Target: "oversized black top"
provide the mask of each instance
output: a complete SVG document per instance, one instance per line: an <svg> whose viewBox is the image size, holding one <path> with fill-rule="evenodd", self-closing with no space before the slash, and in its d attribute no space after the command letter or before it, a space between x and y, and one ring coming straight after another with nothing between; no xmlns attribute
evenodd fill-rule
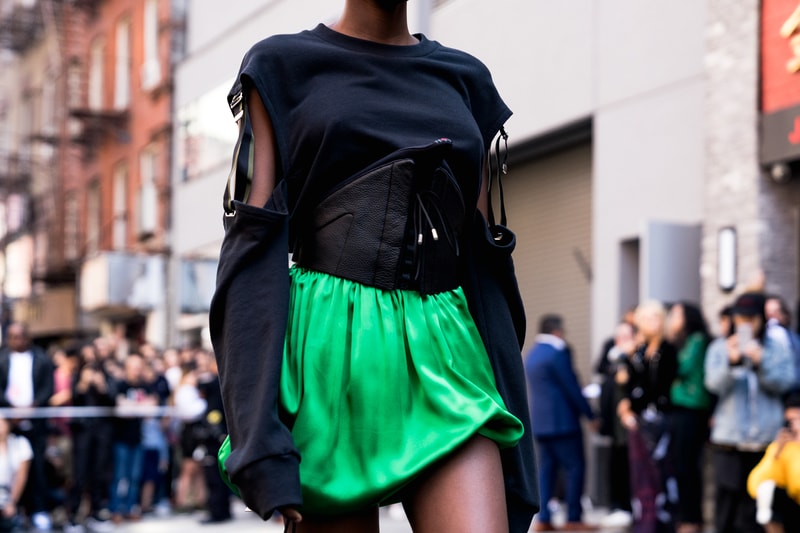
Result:
<svg viewBox="0 0 800 533"><path fill-rule="evenodd" d="M492 139L511 113L498 94L487 68L473 56L419 36L417 45L388 45L346 36L320 24L314 29L297 34L272 36L254 45L245 55L238 78L231 91L231 97L252 85L256 87L272 121L276 139L280 177L286 178L291 210L302 193L304 205L316 205L316 200L335 184L397 149L428 144L443 137L453 140L453 150L447 161L465 193L466 206L475 206L483 161ZM294 220L302 220L301 211Z"/></svg>
<svg viewBox="0 0 800 533"><path fill-rule="evenodd" d="M480 253L465 252L462 277L471 311L489 353L499 390L509 410L523 422L527 432L518 446L501 451L511 531L526 531L538 506L536 475L520 349L524 336L525 320L510 259L513 242L496 243L476 209L484 158L495 135L511 113L498 94L486 67L474 57L418 35L419 44L406 46L387 45L351 38L321 25L299 34L274 36L257 43L246 54L228 101L233 105L254 86L272 120L277 148L279 183L264 208L247 205L240 194L252 170L253 141L245 105L239 144L249 148L235 151L233 178L237 190L225 220L226 234L221 248L216 290L210 310L210 330L217 360L232 449L225 466L247 505L265 519L279 506L301 505L298 466L300 458L292 440L288 420L280 411L278 394L289 294L286 252L297 226L329 189L374 162L401 148L426 145L444 136L454 143L447 162L460 184L467 213L475 213L474 235L483 248ZM481 285L488 279L487 290L468 290L469 285ZM485 264L495 255L498 267ZM502 279L494 275L497 268L507 276Z"/></svg>

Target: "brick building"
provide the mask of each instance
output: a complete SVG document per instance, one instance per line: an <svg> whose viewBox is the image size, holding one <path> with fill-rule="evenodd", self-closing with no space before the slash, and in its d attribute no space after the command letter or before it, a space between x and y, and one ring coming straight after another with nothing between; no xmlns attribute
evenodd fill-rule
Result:
<svg viewBox="0 0 800 533"><path fill-rule="evenodd" d="M27 199L20 202L27 212L21 237L6 233L6 262L23 271L28 263L28 292L18 290L19 282L4 276L9 314L29 322L36 337L115 331L130 338L165 343L170 185L172 64L181 47L182 3L169 0L85 0L70 2L55 0L6 0L2 26L9 70L19 77L3 85L6 112L8 158L30 162L30 178L22 193ZM33 32L20 27L20 20L28 20ZM15 249L24 247L29 259Z"/></svg>

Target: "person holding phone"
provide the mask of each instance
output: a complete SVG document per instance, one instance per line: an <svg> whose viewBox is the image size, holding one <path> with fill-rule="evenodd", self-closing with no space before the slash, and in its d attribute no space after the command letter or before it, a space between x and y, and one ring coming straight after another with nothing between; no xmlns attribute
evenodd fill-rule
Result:
<svg viewBox="0 0 800 533"><path fill-rule="evenodd" d="M784 426L780 429L776 438L769 446L760 462L751 472L748 479L748 492L757 501L757 521L765 526L767 533L779 533L800 531L800 392L792 392L784 399Z"/></svg>
<svg viewBox="0 0 800 533"><path fill-rule="evenodd" d="M763 527L756 522L756 503L747 492L747 479L750 472L760 461L767 447L783 424L782 396L793 384L795 377L793 359L787 348L766 335L765 298L761 293L749 292L739 296L733 305L732 314L733 332L726 338L719 338L710 345L706 355L705 368L705 386L718 397L713 417L714 422L710 438L713 448L715 495L715 528L718 533L763 532Z"/></svg>

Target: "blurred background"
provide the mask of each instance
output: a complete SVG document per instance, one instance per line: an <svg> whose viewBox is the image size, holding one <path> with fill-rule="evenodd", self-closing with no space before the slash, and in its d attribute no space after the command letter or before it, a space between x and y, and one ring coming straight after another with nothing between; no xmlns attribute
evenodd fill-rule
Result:
<svg viewBox="0 0 800 533"><path fill-rule="evenodd" d="M750 284L783 297L797 315L800 292L800 6L799 0L550 1L546 0L410 0L411 30L475 55L486 63L514 115L508 123L510 170L504 182L511 227L518 235L515 263L530 324L547 311L564 316L578 372L590 377L594 357L625 311L646 300L698 302L709 319ZM238 131L225 99L245 50L260 39L336 21L342 0L0 0L0 322L27 321L34 341L44 346L69 339L114 338L118 354L139 346L209 348L207 316L222 235L222 196Z"/></svg>

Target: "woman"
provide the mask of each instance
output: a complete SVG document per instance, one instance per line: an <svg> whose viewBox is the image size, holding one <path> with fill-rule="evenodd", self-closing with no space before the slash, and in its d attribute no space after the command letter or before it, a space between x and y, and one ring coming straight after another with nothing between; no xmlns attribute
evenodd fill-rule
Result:
<svg viewBox="0 0 800 533"><path fill-rule="evenodd" d="M676 515L677 533L699 533L703 528L702 502L703 494L702 458L704 446L708 436L709 412L711 405L711 397L704 385L704 369L705 355L710 339L705 320L698 306L685 302L672 305L667 320L667 337L678 350L678 362L677 373L670 392L672 406L671 429L675 472L679 497Z"/></svg>
<svg viewBox="0 0 800 533"><path fill-rule="evenodd" d="M766 322L764 312L765 297L760 293L748 292L738 297L732 308L732 331L730 336L716 339L708 348L705 364L705 384L709 391L717 396L710 439L713 446L715 497L715 529L717 533L763 532L763 528L756 522L755 502L747 492L747 476L760 460L769 444L781 428L783 421L782 395L792 386L794 379L793 359L787 347L766 335Z"/></svg>
<svg viewBox="0 0 800 533"><path fill-rule="evenodd" d="M180 438L181 460L175 498L176 509L189 512L196 508L201 508L205 505L207 496L203 475L201 462L203 454L197 450L202 444L199 434L204 430L203 419L207 406L206 402L200 395L198 387L197 369L195 364L188 365L184 364L182 378L173 396L173 401L176 414L182 423Z"/></svg>
<svg viewBox="0 0 800 533"><path fill-rule="evenodd" d="M485 67L473 57L408 32L405 2L396 0L347 0L339 22L297 34L266 39L247 52L229 101L240 121L240 141L235 155L234 190L227 202L226 234L211 315L211 328L231 439L221 450L222 465L248 506L265 519L277 508L302 531L378 531L378 506L402 501L415 531L526 532L535 508L535 471L507 468L504 480L501 447L532 459L530 434L524 435L524 377L518 352L505 374L496 377L461 287L461 272L470 256L467 237L478 207L487 216L486 182L480 186L491 142L511 113L499 96ZM495 382L521 378L521 409L509 412ZM253 273L251 253L263 258L270 246L277 251ZM285 277L287 241L298 265ZM520 490L505 497L504 482L511 480ZM514 330L496 336L514 337Z"/></svg>
<svg viewBox="0 0 800 533"><path fill-rule="evenodd" d="M8 420L0 416L0 532L16 530L18 514L18 505L27 481L33 455L33 451L29 442L25 437L13 434Z"/></svg>
<svg viewBox="0 0 800 533"><path fill-rule="evenodd" d="M623 398L618 405L618 414L628 433L632 496L635 503L633 531L637 533L653 533L673 530L671 508L675 502L675 494L669 490L671 471L668 428L668 417L671 410L671 388L677 371L677 359L675 349L665 338L665 311L662 303L651 301L639 305L634 316L640 345L630 358L625 359L625 365L618 370L617 381L623 388Z"/></svg>
<svg viewBox="0 0 800 533"><path fill-rule="evenodd" d="M748 475L748 492L756 501L757 510L756 515L757 521L765 527L767 533L784 533L800 530L800 392L791 392L784 398L784 410L785 422L774 441L770 444L760 462Z"/></svg>

